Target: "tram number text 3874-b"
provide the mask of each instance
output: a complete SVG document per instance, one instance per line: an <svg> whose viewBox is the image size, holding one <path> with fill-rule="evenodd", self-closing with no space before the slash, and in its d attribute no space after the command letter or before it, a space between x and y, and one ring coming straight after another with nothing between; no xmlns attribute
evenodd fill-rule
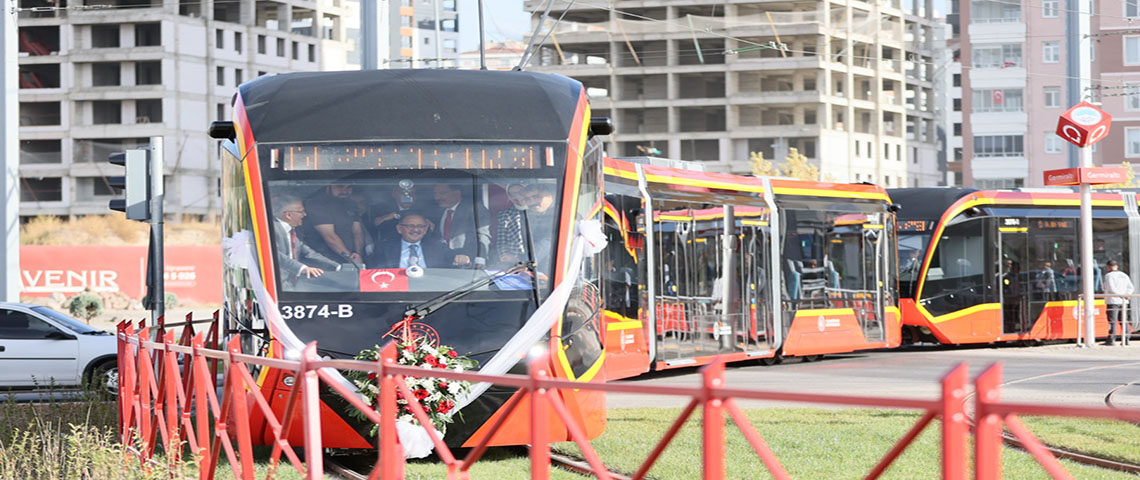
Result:
<svg viewBox="0 0 1140 480"><path fill-rule="evenodd" d="M285 305L281 307L281 314L283 319L308 319L317 317L326 318L334 317L339 318L352 318L354 314L352 304L323 304L321 305Z"/></svg>

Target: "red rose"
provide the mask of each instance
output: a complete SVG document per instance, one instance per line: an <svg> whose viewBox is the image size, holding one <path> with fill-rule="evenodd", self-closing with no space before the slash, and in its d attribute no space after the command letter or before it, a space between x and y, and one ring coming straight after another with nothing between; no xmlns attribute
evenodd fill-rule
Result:
<svg viewBox="0 0 1140 480"><path fill-rule="evenodd" d="M448 383L445 381L440 381L438 387L438 388L443 389L447 389L448 387Z"/></svg>
<svg viewBox="0 0 1140 480"><path fill-rule="evenodd" d="M453 350L447 352L448 356L452 358L456 358L457 357L457 353Z"/></svg>
<svg viewBox="0 0 1140 480"><path fill-rule="evenodd" d="M437 359L432 354L431 356L430 354L425 356L425 362L431 365L436 367L440 366Z"/></svg>
<svg viewBox="0 0 1140 480"><path fill-rule="evenodd" d="M377 376L376 373L370 373L366 376L370 380L376 380Z"/></svg>
<svg viewBox="0 0 1140 480"><path fill-rule="evenodd" d="M418 389L414 390L415 397L419 400L421 400L429 396L429 394L426 390L421 388L422 389Z"/></svg>
<svg viewBox="0 0 1140 480"><path fill-rule="evenodd" d="M437 408L437 412L445 414L449 412L454 407L454 403L450 399L440 403Z"/></svg>

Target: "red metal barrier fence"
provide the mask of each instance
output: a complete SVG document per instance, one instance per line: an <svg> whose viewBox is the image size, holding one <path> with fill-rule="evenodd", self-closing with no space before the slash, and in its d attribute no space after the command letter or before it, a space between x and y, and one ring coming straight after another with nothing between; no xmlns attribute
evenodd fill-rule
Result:
<svg viewBox="0 0 1140 480"><path fill-rule="evenodd" d="M395 344L387 345L378 362L320 359L314 343L308 345L297 362L242 354L237 338L230 341L225 351L205 348L205 335L200 333L176 343L173 332L166 332L159 342L151 341L151 329L123 322L118 326L120 374L120 422L122 443L136 446L140 462L152 459L159 439L166 455L177 460L182 450L165 446L185 444L199 456L200 479L214 479L223 450L237 479L252 480L254 476L249 404L261 410L272 432L274 445L269 459L271 472L277 468L282 453L296 470L309 479L324 479L318 394L323 387L332 389L379 427L378 461L369 478L403 479L405 458L396 433L397 397L407 401L418 421L428 429L440 461L447 465L449 479L469 479L469 468L487 451L485 442L471 449L463 460L456 458L435 432L428 417L404 377L423 377L425 369L397 364ZM725 415L730 416L774 478L791 478L778 458L739 407L736 399L785 401L918 410L924 412L917 422L884 456L864 478L877 479L936 417L941 419L942 479L965 480L970 469L967 441L974 434L974 469L977 480L1001 478L1003 423L1055 479L1072 478L1016 416L1020 414L1116 419L1140 422L1140 410L1036 405L1000 401L1001 366L991 366L975 380L975 426L971 431L965 411L968 367L961 363L941 379L942 393L937 400L924 400L735 389L725 386L722 362L703 366L701 386L685 387L573 382L549 378L548 358L531 359L529 375L493 375L432 369L431 377L516 387L525 392L502 407L509 412L527 401L531 420L531 478L550 478L550 448L547 418L552 411L565 425L600 480L609 478L603 463L557 393L557 389L585 389L611 392L683 396L691 399L632 477L642 480L696 408L701 406L704 479L725 478ZM274 414L248 366L279 368L296 372L281 418ZM332 378L331 369L375 372L381 393L378 408L367 405L358 395ZM297 415L304 430L303 460L297 456L287 438ZM211 361L223 362L224 379L221 400L216 395L216 377L209 365ZM490 430L496 432L508 415L502 414ZM183 355L183 369L178 368L179 355Z"/></svg>

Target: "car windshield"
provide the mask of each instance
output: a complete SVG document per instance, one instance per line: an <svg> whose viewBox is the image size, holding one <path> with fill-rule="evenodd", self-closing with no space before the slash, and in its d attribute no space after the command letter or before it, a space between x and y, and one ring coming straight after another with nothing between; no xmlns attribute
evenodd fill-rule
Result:
<svg viewBox="0 0 1140 480"><path fill-rule="evenodd" d="M30 308L35 312L48 317L62 324L69 329L79 334L108 333L90 326L76 320L67 315L61 313L46 307L40 306Z"/></svg>
<svg viewBox="0 0 1140 480"><path fill-rule="evenodd" d="M283 292L336 292L374 294L405 292L444 292L461 288L521 263L536 262L540 289L551 271L557 238L557 213L560 207L558 155L564 155L565 149L542 144L444 143L404 143L305 146L264 144L260 152L279 168L278 174L267 182L275 264ZM498 278L477 290L531 290L536 282L529 273Z"/></svg>

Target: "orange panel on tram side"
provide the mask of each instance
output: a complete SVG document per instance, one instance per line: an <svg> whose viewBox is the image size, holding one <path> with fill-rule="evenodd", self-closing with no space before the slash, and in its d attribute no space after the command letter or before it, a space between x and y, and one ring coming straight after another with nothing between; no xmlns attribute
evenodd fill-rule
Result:
<svg viewBox="0 0 1140 480"><path fill-rule="evenodd" d="M892 348L900 346L902 341L901 326L901 316L900 309L889 307L885 310L884 327L886 330L885 338L887 342L887 347Z"/></svg>
<svg viewBox="0 0 1140 480"><path fill-rule="evenodd" d="M784 355L793 356L800 356L847 352L867 347L867 341L852 310L848 309L839 309L833 312L824 312L808 310L797 312L787 335L783 348Z"/></svg>
<svg viewBox="0 0 1140 480"><path fill-rule="evenodd" d="M649 365L648 350L643 320L632 320L610 311L604 311L605 358L603 366L605 373L605 379L610 380L632 377L648 371Z"/></svg>

